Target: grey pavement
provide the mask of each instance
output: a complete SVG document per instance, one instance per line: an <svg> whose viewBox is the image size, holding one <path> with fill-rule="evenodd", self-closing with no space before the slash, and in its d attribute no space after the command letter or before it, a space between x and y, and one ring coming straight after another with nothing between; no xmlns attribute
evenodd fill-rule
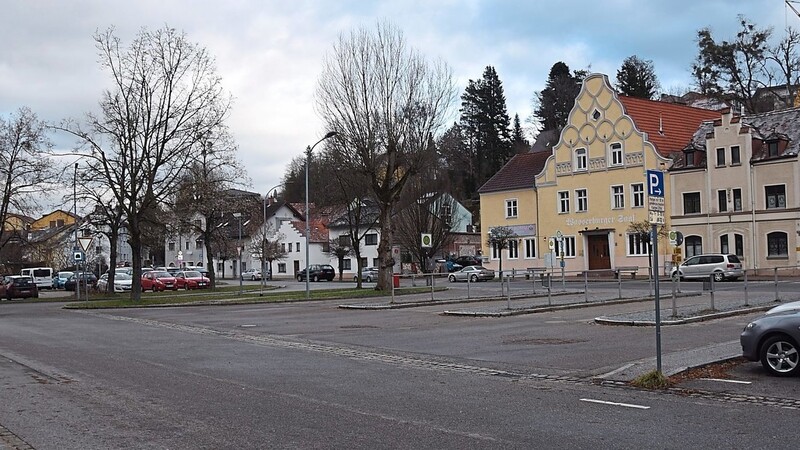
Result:
<svg viewBox="0 0 800 450"><path fill-rule="evenodd" d="M650 289L625 289L620 299L618 290L612 287L602 289L592 285L588 290L578 289L563 289L559 286L549 292L540 288L536 294L532 292L522 293L512 287L511 295L487 295L465 298L453 289L434 293L434 300L429 293L396 296L393 302L384 298L343 305L339 308L364 309L390 309L442 305L442 314L481 317L499 317L539 313L564 309L598 307L598 315L595 319L596 323L609 326L641 326L656 327L655 300ZM767 290L749 293L746 302L740 284L721 285L715 292L712 301L710 292L704 291L702 283L683 283L682 290L673 297L670 283L665 281L660 297L660 326L672 326L764 311L782 302L800 300L800 294L782 294L781 302L776 302L774 293ZM673 375L694 367L699 367L741 356L741 348L738 339L684 351L662 354L662 373L668 376ZM600 375L601 379L629 381L652 370L656 365L656 356L629 363L611 372ZM605 315L601 307L624 303L641 303L642 308L637 311L620 314Z"/></svg>

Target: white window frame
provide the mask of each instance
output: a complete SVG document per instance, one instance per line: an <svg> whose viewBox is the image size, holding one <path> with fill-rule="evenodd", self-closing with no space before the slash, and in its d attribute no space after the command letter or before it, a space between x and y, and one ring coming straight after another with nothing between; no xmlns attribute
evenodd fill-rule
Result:
<svg viewBox="0 0 800 450"><path fill-rule="evenodd" d="M501 251L498 247L496 242L492 242L491 245L492 260L496 260L500 259L501 255Z"/></svg>
<svg viewBox="0 0 800 450"><path fill-rule="evenodd" d="M524 259L536 259L536 238L526 238L522 241L524 242L525 254Z"/></svg>
<svg viewBox="0 0 800 450"><path fill-rule="evenodd" d="M625 209L625 202L624 185L613 185L610 187L611 191L611 199L612 209ZM617 188L619 190L617 193Z"/></svg>
<svg viewBox="0 0 800 450"><path fill-rule="evenodd" d="M624 153L622 149L622 143L613 143L609 145L610 157L610 161L609 166L613 166L615 167L624 165ZM618 156L619 161L616 160Z"/></svg>
<svg viewBox="0 0 800 450"><path fill-rule="evenodd" d="M641 208L645 207L645 196L644 183L635 183L630 185L631 189L631 204L633 208Z"/></svg>
<svg viewBox="0 0 800 450"><path fill-rule="evenodd" d="M588 211L588 189L583 188L581 189L576 189L575 191L576 203L576 207L575 212L584 212Z"/></svg>
<svg viewBox="0 0 800 450"><path fill-rule="evenodd" d="M561 214L568 214L570 211L570 191L557 191L558 213Z"/></svg>
<svg viewBox="0 0 800 450"><path fill-rule="evenodd" d="M565 258L576 258L576 237L573 235L564 235L561 242L556 241L555 244L555 250L554 248L556 258L561 258L561 251L562 245L564 248Z"/></svg>
<svg viewBox="0 0 800 450"><path fill-rule="evenodd" d="M518 218L518 198L505 199L505 218Z"/></svg>
<svg viewBox="0 0 800 450"><path fill-rule="evenodd" d="M648 243L641 240L641 236L636 233L627 233L626 240L626 256L648 256Z"/></svg>
<svg viewBox="0 0 800 450"><path fill-rule="evenodd" d="M515 239L510 239L507 244L508 246L508 259L511 260L519 259L519 240Z"/></svg>
<svg viewBox="0 0 800 450"><path fill-rule="evenodd" d="M585 148L579 148L574 150L575 166L575 171L588 171L588 150Z"/></svg>

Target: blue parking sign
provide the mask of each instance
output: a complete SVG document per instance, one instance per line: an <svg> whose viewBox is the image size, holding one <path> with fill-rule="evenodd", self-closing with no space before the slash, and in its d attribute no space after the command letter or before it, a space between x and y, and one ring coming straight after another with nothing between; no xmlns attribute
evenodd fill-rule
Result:
<svg viewBox="0 0 800 450"><path fill-rule="evenodd" d="M656 170L647 170L647 177L648 195L654 197L664 197L664 177L663 172Z"/></svg>

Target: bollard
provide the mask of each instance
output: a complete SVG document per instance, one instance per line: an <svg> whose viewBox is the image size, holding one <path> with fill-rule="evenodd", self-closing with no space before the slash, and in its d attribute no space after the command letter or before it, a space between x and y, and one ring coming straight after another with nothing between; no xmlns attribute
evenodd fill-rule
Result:
<svg viewBox="0 0 800 450"><path fill-rule="evenodd" d="M430 275L431 279L430 286L431 284L431 301L434 301L435 299L435 276L432 272Z"/></svg>
<svg viewBox="0 0 800 450"><path fill-rule="evenodd" d="M552 278L553 277L549 276L547 278L547 282L548 302L548 306L552 306L551 288L552 282Z"/></svg>
<svg viewBox="0 0 800 450"><path fill-rule="evenodd" d="M749 306L748 289L748 285L747 270L743 270L744 282L744 306Z"/></svg>
<svg viewBox="0 0 800 450"><path fill-rule="evenodd" d="M511 304L510 285L506 291L507 295L507 309L510 310L511 308ZM509 282L509 278L507 274L506 279L507 284Z"/></svg>
<svg viewBox="0 0 800 450"><path fill-rule="evenodd" d="M714 276L713 274L709 276L710 280L710 309L715 312L715 285Z"/></svg>
<svg viewBox="0 0 800 450"><path fill-rule="evenodd" d="M777 273L778 269L777 267L773 269L774 271L774 277L775 297L775 301L779 301L778 282L778 277Z"/></svg>
<svg viewBox="0 0 800 450"><path fill-rule="evenodd" d="M583 271L584 279L585 302L587 303L589 302L588 289L588 271Z"/></svg>
<svg viewBox="0 0 800 450"><path fill-rule="evenodd" d="M617 273L620 274L617 276L618 282L618 299L622 299L622 279L621 274Z"/></svg>
<svg viewBox="0 0 800 450"><path fill-rule="evenodd" d="M534 296L536 294L535 279L535 272L533 272L530 277L530 278L532 281L532 292Z"/></svg>
<svg viewBox="0 0 800 450"><path fill-rule="evenodd" d="M676 294L676 284L674 279L673 279L671 284L672 290L672 317L675 318L677 317Z"/></svg>
<svg viewBox="0 0 800 450"><path fill-rule="evenodd" d="M467 298L470 299L471 297L470 289L471 283L471 281L469 277L467 279Z"/></svg>

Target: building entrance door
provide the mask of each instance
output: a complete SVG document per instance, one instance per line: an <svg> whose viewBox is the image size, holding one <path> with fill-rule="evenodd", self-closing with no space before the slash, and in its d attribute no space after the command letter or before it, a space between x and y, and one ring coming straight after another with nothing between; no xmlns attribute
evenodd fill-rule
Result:
<svg viewBox="0 0 800 450"><path fill-rule="evenodd" d="M605 235L588 235L588 258L589 270L610 269L611 265L608 236L604 234Z"/></svg>
<svg viewBox="0 0 800 450"><path fill-rule="evenodd" d="M294 272L293 277L295 277L296 278L298 273L300 272L300 268L299 261L295 260L294 262L293 260L293 268Z"/></svg>

